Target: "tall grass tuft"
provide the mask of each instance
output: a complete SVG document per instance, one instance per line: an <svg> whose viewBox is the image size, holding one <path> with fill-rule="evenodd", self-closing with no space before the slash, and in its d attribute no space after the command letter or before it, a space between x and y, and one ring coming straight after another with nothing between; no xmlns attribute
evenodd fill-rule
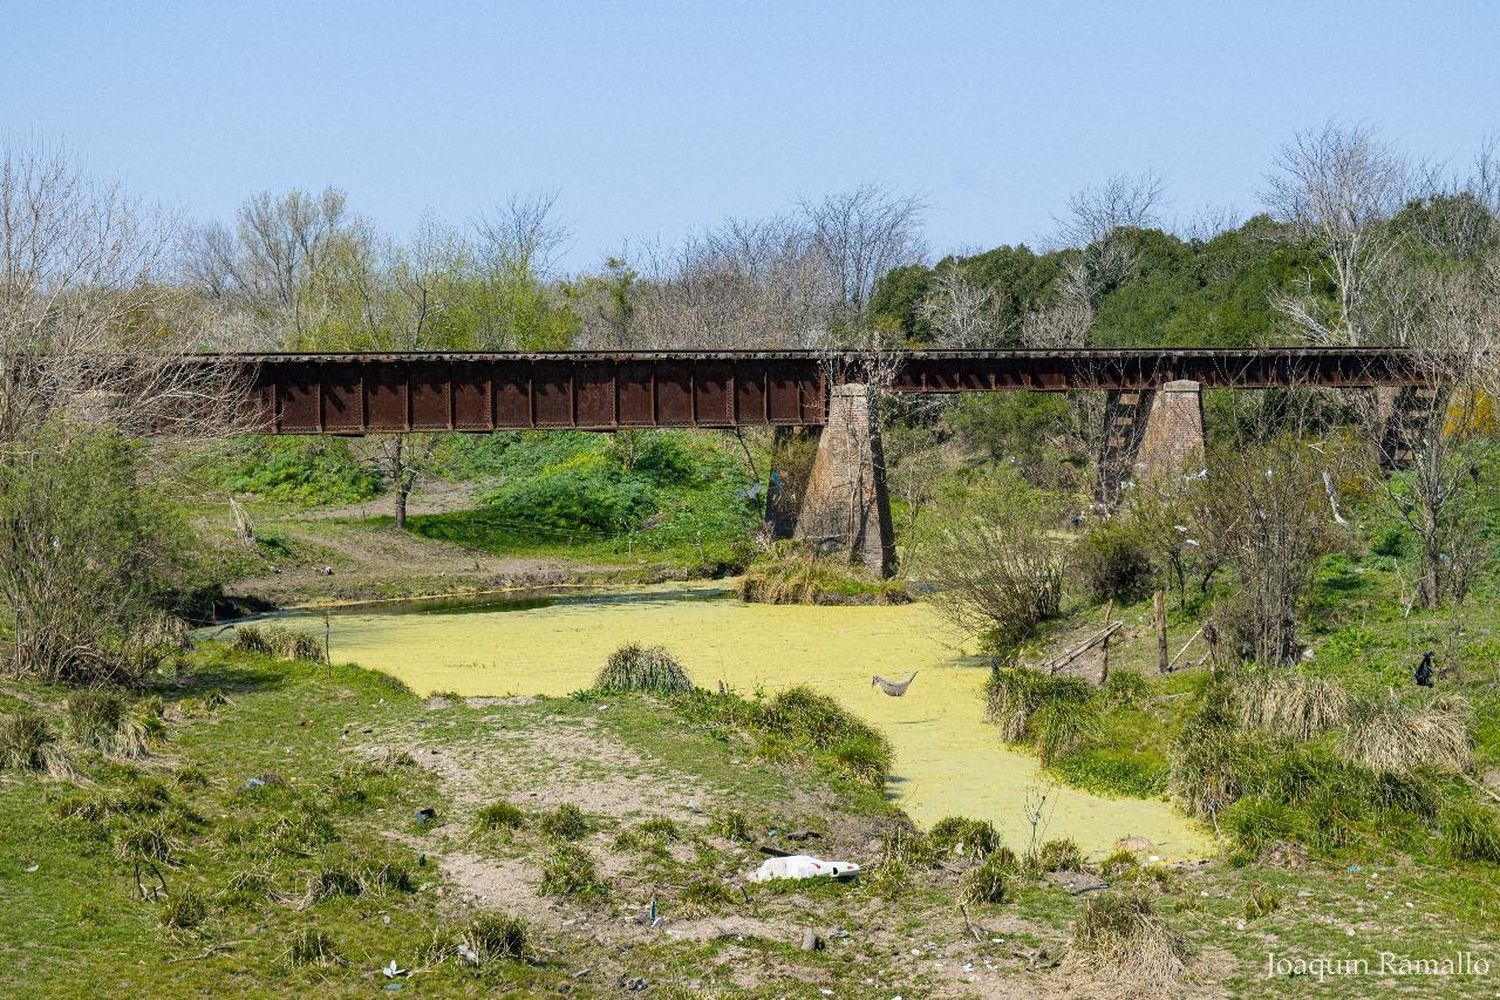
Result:
<svg viewBox="0 0 1500 1000"><path fill-rule="evenodd" d="M833 698L800 685L780 692L763 703L753 725L759 730L797 744L809 744L815 749L828 753L838 767L860 782L876 787L882 786L894 760L889 742L883 735L845 709Z"/></svg>
<svg viewBox="0 0 1500 1000"><path fill-rule="evenodd" d="M207 918L208 910L206 903L198 894L189 889L184 889L169 897L161 915L161 926L171 929L189 930L198 926Z"/></svg>
<svg viewBox="0 0 1500 1000"><path fill-rule="evenodd" d="M1402 702L1393 692L1358 700L1351 711L1351 719L1340 745L1345 756L1378 771L1404 773L1422 765L1448 772L1465 772L1473 766L1473 746L1470 723L1472 713L1469 703L1460 695L1444 692L1433 695L1414 705Z"/></svg>
<svg viewBox="0 0 1500 1000"><path fill-rule="evenodd" d="M856 574L853 567L820 555L806 543L781 541L745 569L740 588L741 599L752 603L809 605L866 603L879 604L902 604L912 600L903 581L895 580L866 579Z"/></svg>
<svg viewBox="0 0 1500 1000"><path fill-rule="evenodd" d="M1500 863L1500 821L1493 810L1475 802L1465 802L1452 805L1442 810L1438 820L1445 852L1454 860L1477 861Z"/></svg>
<svg viewBox="0 0 1500 1000"><path fill-rule="evenodd" d="M595 900L607 898L609 892L609 884L599 877L594 861L585 851L571 843L557 841L552 843L542 863L541 892L549 896L579 900Z"/></svg>
<svg viewBox="0 0 1500 1000"><path fill-rule="evenodd" d="M148 755L152 730L163 731L159 717L148 713L140 716L132 715L123 696L117 692L100 689L87 689L72 693L67 700L67 716L72 737L86 747L121 758L134 759Z"/></svg>
<svg viewBox="0 0 1500 1000"><path fill-rule="evenodd" d="M528 928L524 920L516 916L491 913L478 913L465 924L459 936L460 945L467 951L460 951L470 963L481 967L497 960L528 961L531 956Z"/></svg>
<svg viewBox="0 0 1500 1000"><path fill-rule="evenodd" d="M275 651L265 632L258 626L251 624L247 624L236 627L231 645L238 652L262 655L273 655Z"/></svg>
<svg viewBox="0 0 1500 1000"><path fill-rule="evenodd" d="M1139 891L1106 892L1088 899L1074 922L1068 963L1072 967L1092 972L1102 978L1122 981L1147 994L1167 992L1185 967L1190 953L1185 937L1158 915L1151 898Z"/></svg>
<svg viewBox="0 0 1500 1000"><path fill-rule="evenodd" d="M565 803L555 809L541 814L538 818L538 827L544 835L566 841L576 840L587 834L589 827L587 817L575 804Z"/></svg>
<svg viewBox="0 0 1500 1000"><path fill-rule="evenodd" d="M950 815L936 823L927 836L935 849L958 855L965 855L976 858L985 858L1002 845L999 833L991 822Z"/></svg>
<svg viewBox="0 0 1500 1000"><path fill-rule="evenodd" d="M28 709L21 709L0 718L0 768L27 771L45 771L55 777L69 777L73 773L66 755L58 744L55 732L44 717Z"/></svg>
<svg viewBox="0 0 1500 1000"><path fill-rule="evenodd" d="M66 708L70 731L74 739L86 747L103 751L110 749L114 735L125 717L125 703L123 697L116 692L100 689L87 689L73 692L67 699Z"/></svg>
<svg viewBox="0 0 1500 1000"><path fill-rule="evenodd" d="M665 648L658 646L644 647L632 642L613 652L595 678L594 687L601 692L620 693L639 691L665 696L693 691L694 685L681 665Z"/></svg>
<svg viewBox="0 0 1500 1000"><path fill-rule="evenodd" d="M993 671L987 685L987 714L1000 730L1003 740L1013 743L1033 741L1040 761L1045 767L1064 754L1077 749L1098 731L1100 708L1088 683L1078 678L1048 675L1027 667L1009 667Z"/></svg>
<svg viewBox="0 0 1500 1000"><path fill-rule="evenodd" d="M342 959L334 942L326 933L314 927L306 927L295 932L289 940L286 954L289 962L292 966L316 965L323 966L340 963Z"/></svg>
<svg viewBox="0 0 1500 1000"><path fill-rule="evenodd" d="M1343 686L1334 680L1309 676L1297 670L1256 671L1236 686L1235 699L1241 726L1247 729L1260 729L1273 737L1305 741L1325 732L1345 727L1350 721L1351 700Z"/></svg>
<svg viewBox="0 0 1500 1000"><path fill-rule="evenodd" d="M962 881L962 894L965 901L977 904L997 904L1005 902L1010 894L1012 881L1017 875L1016 858L1008 851L996 851L987 856L983 863L964 874Z"/></svg>
<svg viewBox="0 0 1500 1000"><path fill-rule="evenodd" d="M1238 730L1232 692L1227 686L1213 681L1202 693L1200 703L1174 741L1170 756L1168 792L1189 812L1201 819L1215 820L1219 811L1231 804L1243 793L1244 775L1253 756L1251 747Z"/></svg>
<svg viewBox="0 0 1500 1000"><path fill-rule="evenodd" d="M526 817L522 810L506 800L498 800L481 808L477 813L474 825L475 831L479 833L518 829L526 824Z"/></svg>

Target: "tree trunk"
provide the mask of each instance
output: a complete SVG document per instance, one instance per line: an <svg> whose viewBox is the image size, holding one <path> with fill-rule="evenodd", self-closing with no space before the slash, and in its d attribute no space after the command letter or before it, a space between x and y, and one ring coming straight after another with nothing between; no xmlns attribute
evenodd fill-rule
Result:
<svg viewBox="0 0 1500 1000"><path fill-rule="evenodd" d="M395 525L398 530L405 531L407 519L407 500L410 489L410 480L404 462L404 435L398 435L395 442L392 465L394 487L396 492Z"/></svg>

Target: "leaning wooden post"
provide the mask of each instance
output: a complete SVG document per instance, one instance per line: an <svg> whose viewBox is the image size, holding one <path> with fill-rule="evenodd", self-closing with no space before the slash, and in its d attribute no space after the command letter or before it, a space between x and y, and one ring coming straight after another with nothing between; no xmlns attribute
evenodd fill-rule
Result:
<svg viewBox="0 0 1500 1000"><path fill-rule="evenodd" d="M1099 683L1101 687L1107 682L1109 671L1109 656L1110 634L1106 632L1102 645L1102 657ZM1111 598L1106 607L1103 625L1107 630L1109 625L1112 611L1113 599Z"/></svg>
<svg viewBox="0 0 1500 1000"><path fill-rule="evenodd" d="M1168 646L1165 607L1165 595L1163 590L1157 590L1154 594L1154 617L1157 636L1159 673L1167 673L1169 667Z"/></svg>

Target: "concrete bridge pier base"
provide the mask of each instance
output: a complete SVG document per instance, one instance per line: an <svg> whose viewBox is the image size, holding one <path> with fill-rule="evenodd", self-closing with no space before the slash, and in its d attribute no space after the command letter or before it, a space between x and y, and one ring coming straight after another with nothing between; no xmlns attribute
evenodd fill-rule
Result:
<svg viewBox="0 0 1500 1000"><path fill-rule="evenodd" d="M1155 394L1135 463L1136 481L1144 483L1163 476L1177 475L1203 462L1204 445L1203 414L1201 384L1195 381L1178 380L1164 383Z"/></svg>
<svg viewBox="0 0 1500 1000"><path fill-rule="evenodd" d="M773 442L771 482L767 500L767 521L774 537L804 540L822 553L842 555L873 573L887 577L894 569L894 540L880 434L871 390L863 384L833 385L825 427L815 430L777 429Z"/></svg>
<svg viewBox="0 0 1500 1000"><path fill-rule="evenodd" d="M1144 484L1161 477L1175 475L1196 467L1203 461L1204 440L1201 384L1195 381L1179 380L1165 383L1154 391L1112 393L1106 408L1106 427L1099 463L1098 501L1111 507L1119 500L1121 487L1125 481Z"/></svg>

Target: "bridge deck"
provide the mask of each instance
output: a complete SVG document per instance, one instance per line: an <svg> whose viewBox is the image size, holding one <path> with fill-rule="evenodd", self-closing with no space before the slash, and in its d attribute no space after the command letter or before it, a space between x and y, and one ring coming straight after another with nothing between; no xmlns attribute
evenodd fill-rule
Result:
<svg viewBox="0 0 1500 1000"><path fill-rule="evenodd" d="M213 356L243 366L250 386L246 414L255 426L283 434L355 434L408 431L488 431L533 428L608 430L637 427L733 427L741 425L818 426L825 421L829 383L860 380L866 358L808 352L670 352L255 354ZM1414 356L1388 349L1270 348L1266 349L1180 349L925 351L901 352L892 390L903 394L1017 390L1142 389L1188 378L1210 387L1249 388L1295 385L1357 387L1422 384Z"/></svg>

